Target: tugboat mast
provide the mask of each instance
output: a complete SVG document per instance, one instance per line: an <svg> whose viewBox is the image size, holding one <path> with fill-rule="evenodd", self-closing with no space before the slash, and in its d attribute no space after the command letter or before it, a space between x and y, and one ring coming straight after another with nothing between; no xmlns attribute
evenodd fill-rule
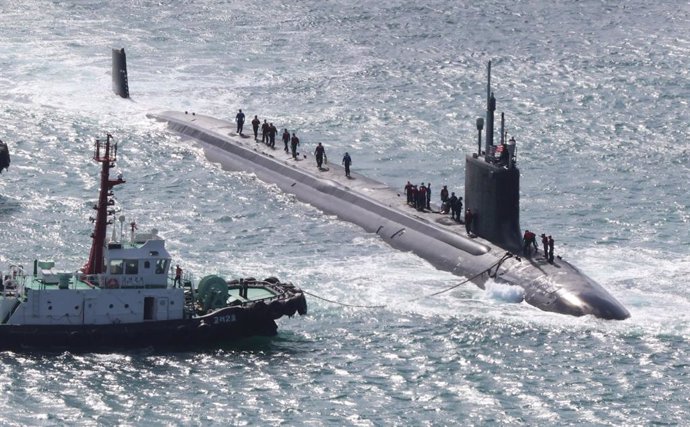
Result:
<svg viewBox="0 0 690 427"><path fill-rule="evenodd" d="M125 183L120 175L114 180L109 179L109 170L114 167L117 160L117 143L111 143L112 135L108 133L105 142L97 139L94 145L94 153L93 160L98 163L101 163L101 169L99 198L97 203L93 208L97 211L94 230L92 234L92 245L88 261L84 267L84 274L98 274L103 273L105 269L103 256L107 227L108 224L112 224L113 221L109 219L109 215L115 212L108 208L114 205L115 201L110 197L114 194L110 191L114 186Z"/></svg>

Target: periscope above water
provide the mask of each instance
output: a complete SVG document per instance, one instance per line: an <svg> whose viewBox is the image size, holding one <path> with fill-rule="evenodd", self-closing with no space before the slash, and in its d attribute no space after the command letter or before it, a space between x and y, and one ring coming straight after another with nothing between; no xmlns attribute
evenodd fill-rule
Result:
<svg viewBox="0 0 690 427"><path fill-rule="evenodd" d="M10 154L8 145L1 140L0 141L0 173L2 173L3 169L5 170L9 169L10 163L11 162L10 158Z"/></svg>

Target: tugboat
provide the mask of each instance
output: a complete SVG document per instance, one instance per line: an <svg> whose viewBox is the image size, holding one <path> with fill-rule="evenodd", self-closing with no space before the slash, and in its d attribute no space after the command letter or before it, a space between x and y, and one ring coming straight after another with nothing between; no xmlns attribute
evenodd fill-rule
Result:
<svg viewBox="0 0 690 427"><path fill-rule="evenodd" d="M136 223L131 223L131 235L128 243L116 233L113 187L126 183L121 174L112 180L110 172L117 162L117 144L108 133L107 139L95 141L93 160L101 165L99 198L95 207L96 215L91 249L87 263L76 272L56 271L54 262L34 260L32 271L27 272L22 265L13 265L3 273L0 294L0 350L49 349L91 350L121 348L158 347L177 349L216 345L251 336L272 336L278 332L275 320L283 316L303 315L307 313L306 300L302 291L290 283L283 283L272 277L261 280L250 278L228 281L216 275L207 275L195 284L191 274L171 273L171 257L156 229L148 233L136 233ZM112 237L106 242L108 224L113 228ZM121 235L125 217L119 216Z"/></svg>

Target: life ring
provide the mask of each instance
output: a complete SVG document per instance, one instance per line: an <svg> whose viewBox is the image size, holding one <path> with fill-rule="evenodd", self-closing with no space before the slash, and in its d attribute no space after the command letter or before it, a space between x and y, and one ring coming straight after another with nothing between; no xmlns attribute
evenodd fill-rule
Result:
<svg viewBox="0 0 690 427"><path fill-rule="evenodd" d="M107 282L106 287L109 288L117 288L118 286L118 282L116 278L110 278Z"/></svg>

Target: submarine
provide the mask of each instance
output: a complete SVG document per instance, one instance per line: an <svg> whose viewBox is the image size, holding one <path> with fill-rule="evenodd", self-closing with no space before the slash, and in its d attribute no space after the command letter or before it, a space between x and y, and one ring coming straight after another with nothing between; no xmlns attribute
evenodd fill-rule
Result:
<svg viewBox="0 0 690 427"><path fill-rule="evenodd" d="M412 252L437 268L468 279L483 289L488 280L522 288L524 302L545 311L576 316L591 315L601 319L624 320L630 316L630 312L602 286L560 256L552 261L545 255L522 256L522 237L519 222L519 199L520 175L513 149L508 164L496 163L494 155L498 146L493 145L495 98L491 90L491 65L489 61L488 71L485 145L482 151L481 136L484 119L477 119L479 140L477 152L465 155L465 206L475 214L471 234L462 232L462 226L447 215L412 209L396 190L386 184L353 172L348 177L339 165L329 164L329 168L316 171L310 157L303 154L297 158L236 134L236 123L196 113L169 111L148 113L147 117L167 124L170 130L201 146L207 158L226 169L252 173L265 182L277 185L282 191L295 195L297 199L343 220L357 224L367 231L376 234L392 247ZM113 91L124 98L128 96L126 68L115 69L125 62L117 49L113 49Z"/></svg>

